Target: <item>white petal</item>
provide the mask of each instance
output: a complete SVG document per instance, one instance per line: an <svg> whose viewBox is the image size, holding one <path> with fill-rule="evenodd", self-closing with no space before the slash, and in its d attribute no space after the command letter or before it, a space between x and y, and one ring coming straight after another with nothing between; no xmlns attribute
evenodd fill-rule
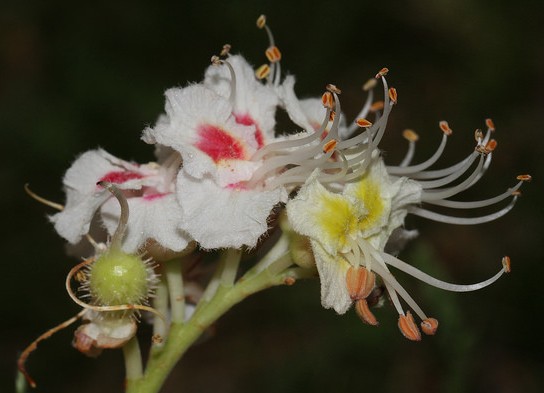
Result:
<svg viewBox="0 0 544 393"><path fill-rule="evenodd" d="M289 117L293 122L307 131L311 131L314 130L313 126L308 119L294 91L295 77L289 74L285 79L281 86L278 87L278 95L280 96L281 102Z"/></svg>
<svg viewBox="0 0 544 393"><path fill-rule="evenodd" d="M325 251L318 242L311 240L312 247L315 257L316 263L320 278L321 290L321 301L324 308L332 308L339 314L343 314L350 308L352 301L347 290L346 277L347 272L350 266L346 260L339 256L334 257Z"/></svg>
<svg viewBox="0 0 544 393"><path fill-rule="evenodd" d="M140 197L128 199L129 209L129 215L126 235L122 243L122 248L125 252L134 253L149 239L153 239L162 246L169 250L178 251L185 249L191 239L180 227L182 216L181 208L178 203L174 194L170 194L153 198ZM101 213L103 222L110 234L113 234L117 227L119 216L119 203L114 199L110 199L102 206Z"/></svg>
<svg viewBox="0 0 544 393"><path fill-rule="evenodd" d="M284 196L284 191L280 189L271 191L241 190L220 187L212 180L208 178L197 179L189 175L182 170L178 175L177 190L177 196L183 212L183 228L204 248L210 249L217 248L239 248L244 245L254 247L259 239L268 229L267 219L272 209Z"/></svg>

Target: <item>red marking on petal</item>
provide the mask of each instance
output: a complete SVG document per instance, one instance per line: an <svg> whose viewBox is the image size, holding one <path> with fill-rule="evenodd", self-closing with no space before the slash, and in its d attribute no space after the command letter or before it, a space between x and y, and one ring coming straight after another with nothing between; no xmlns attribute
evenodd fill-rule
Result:
<svg viewBox="0 0 544 393"><path fill-rule="evenodd" d="M116 184L120 184L130 180L144 178L141 174L135 172L127 171L112 171L103 176L98 182L102 182L102 181Z"/></svg>
<svg viewBox="0 0 544 393"><path fill-rule="evenodd" d="M164 197L170 194L171 193L155 193L153 194L145 195L144 194L143 199L147 201L152 201L163 198Z"/></svg>
<svg viewBox="0 0 544 393"><path fill-rule="evenodd" d="M259 126L249 114L241 114L233 113L236 123L248 126L254 125L256 130L255 133L255 138L259 149L263 147L264 145L264 139L263 134Z"/></svg>
<svg viewBox="0 0 544 393"><path fill-rule="evenodd" d="M235 183L232 183L227 185L225 188L238 191L242 190L246 190L248 189L246 183L244 182L239 182Z"/></svg>
<svg viewBox="0 0 544 393"><path fill-rule="evenodd" d="M195 143L196 147L208 155L216 162L226 159L244 159L245 155L244 148L241 142L219 127L208 124L203 124L198 127L199 140Z"/></svg>

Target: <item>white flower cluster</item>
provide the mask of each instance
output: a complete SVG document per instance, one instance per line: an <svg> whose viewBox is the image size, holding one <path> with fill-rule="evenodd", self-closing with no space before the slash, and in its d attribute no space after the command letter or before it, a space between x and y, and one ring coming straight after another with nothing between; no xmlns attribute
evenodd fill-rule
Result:
<svg viewBox="0 0 544 393"><path fill-rule="evenodd" d="M440 169L430 169L442 154L451 130L445 121L440 123L443 139L435 154L425 162L411 165L417 135L411 131L404 132L409 144L408 154L399 166L385 166L378 147L397 97L396 89L388 87L385 77L388 70L384 68L364 86L369 95L360 113L349 126L340 108L339 89L330 84L321 98L299 99L294 92L294 79L291 75L282 80L280 69L281 55L270 34L270 46L266 52L270 62L255 71L241 55L230 55L227 47L207 70L201 83L167 90L165 110L154 126L144 130L142 140L155 146L157 162L141 165L121 160L102 150L89 151L79 157L65 175L64 181L67 197L65 209L50 218L59 234L71 243L76 243L87 233L96 214L111 235L116 230L120 212L119 205L99 183L113 183L127 198L130 212L122 248L127 253L143 253L152 244L168 251L182 252L195 242L203 249L256 247L269 230L273 209L285 207L288 223L281 228L303 238L311 245L310 253L320 277L323 306L344 314L353 303L362 320L370 324L378 324L369 308L378 302L382 292L387 291L399 314L399 327L406 337L417 341L421 336L410 312L405 313L399 297L419 316L425 333L433 334L437 326L436 320L428 318L390 272L391 265L433 285L456 291L474 290L489 284L510 268L506 256L500 272L490 280L467 286L448 284L430 277L391 255L417 233L403 229L405 215L411 213L439 221L460 224L476 224L499 218L515 204L517 190L528 176L520 176L519 183L502 194L482 201L462 202L448 199L475 184L489 166L496 143L491 137L495 125L487 119L487 132L476 131L476 148L456 165ZM475 209L498 203L510 197L511 203L490 215L468 218L439 214L426 208L433 205L451 209ZM275 118L278 107L285 111L302 132L285 136L276 127ZM383 86L383 101L374 101L374 88L380 80Z"/></svg>

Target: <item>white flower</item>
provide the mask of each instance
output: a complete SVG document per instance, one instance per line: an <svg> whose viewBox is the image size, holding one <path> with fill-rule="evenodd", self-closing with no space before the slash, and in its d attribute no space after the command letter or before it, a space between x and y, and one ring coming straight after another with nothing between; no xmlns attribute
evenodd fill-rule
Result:
<svg viewBox="0 0 544 393"><path fill-rule="evenodd" d="M96 183L102 181L114 184L127 196L130 211L127 231L122 245L123 251L131 253L135 252L149 240L154 240L165 248L175 251L180 251L186 248L190 238L180 227L181 210L175 198L172 171L179 166L172 162L162 166L155 163L140 165L121 160L100 149L86 152L80 156L66 173L63 181L67 196L66 205L62 211L50 217L58 233L72 244L77 243L88 231L93 218L99 209L103 223L111 236L117 226L120 212L118 203L111 198L111 194Z"/></svg>

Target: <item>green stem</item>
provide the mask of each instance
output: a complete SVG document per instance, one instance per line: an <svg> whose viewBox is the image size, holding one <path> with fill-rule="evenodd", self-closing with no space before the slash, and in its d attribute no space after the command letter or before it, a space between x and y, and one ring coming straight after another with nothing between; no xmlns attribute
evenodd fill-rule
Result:
<svg viewBox="0 0 544 393"><path fill-rule="evenodd" d="M140 349L138 341L136 336L133 336L122 348L125 361L126 376L127 390L129 390L131 385L135 384L142 377L143 373L142 361Z"/></svg>
<svg viewBox="0 0 544 393"><path fill-rule="evenodd" d="M284 269L292 263L285 256L277 259L277 265L273 263L259 273L242 278L236 284L224 286L221 282L209 300L203 299L191 319L184 324L176 323L172 324L168 338L163 348L151 354L144 377L128 386L127 393L153 393L158 392L169 373L189 347L197 340L199 336L221 316L232 307L250 295L270 287L285 284L292 284L296 279L313 276L313 271L296 268Z"/></svg>
<svg viewBox="0 0 544 393"><path fill-rule="evenodd" d="M164 263L165 271L169 294L171 310L172 323L184 323L185 307L185 297L183 285L182 268L182 260L174 259L175 260L168 261Z"/></svg>

